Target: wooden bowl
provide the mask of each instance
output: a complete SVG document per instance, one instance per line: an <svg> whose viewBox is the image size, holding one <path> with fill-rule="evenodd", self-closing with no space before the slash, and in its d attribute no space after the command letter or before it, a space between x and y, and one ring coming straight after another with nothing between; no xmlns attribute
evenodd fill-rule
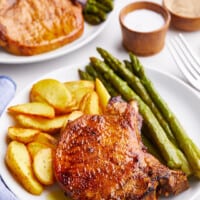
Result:
<svg viewBox="0 0 200 200"><path fill-rule="evenodd" d="M163 6L167 8L171 15L171 24L176 28L185 31L193 31L200 30L200 4L199 6L200 2L199 0L186 1L184 0L163 0Z"/></svg>
<svg viewBox="0 0 200 200"><path fill-rule="evenodd" d="M168 29L170 21L170 16L169 12L165 8L158 4L150 2L140 1L141 2L136 2L129 4L123 8L120 12L119 16L119 20L121 28L122 34L122 41L124 46L127 50L132 52L137 55L144 56L146 56L154 54L159 52L164 46L165 41L166 33ZM128 14L134 13L134 11L145 11L149 12L154 13L163 19L163 24L160 26L152 30L146 31L135 30L131 27L126 24L125 20ZM151 21L151 17L149 17L146 21L150 24L154 24ZM136 19L143 19L143 17L139 17Z"/></svg>

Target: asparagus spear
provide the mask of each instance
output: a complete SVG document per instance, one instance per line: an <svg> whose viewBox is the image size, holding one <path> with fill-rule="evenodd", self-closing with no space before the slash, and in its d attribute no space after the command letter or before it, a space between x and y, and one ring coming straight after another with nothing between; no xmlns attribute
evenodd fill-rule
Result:
<svg viewBox="0 0 200 200"><path fill-rule="evenodd" d="M113 1L111 0L88 0L87 3L87 4L94 5L100 9L101 9L106 12L108 13L109 12L113 9Z"/></svg>
<svg viewBox="0 0 200 200"><path fill-rule="evenodd" d="M105 6L111 10L109 11L113 10L114 4L113 5L113 0L99 0L97 1Z"/></svg>
<svg viewBox="0 0 200 200"><path fill-rule="evenodd" d="M138 77L134 75L131 71L126 68L126 66L111 54L107 51L101 48L97 48L97 50L100 54L106 63L122 78L127 81L127 82L132 89L136 92L138 96L140 96L143 101L147 104L152 111L162 127L170 140L173 144L177 145L177 143L175 137L174 137L168 124L165 120L160 112L154 103L143 85ZM131 66L128 67L131 68Z"/></svg>
<svg viewBox="0 0 200 200"><path fill-rule="evenodd" d="M146 146L148 152L154 156L161 162L164 164L165 164L165 162L161 156L158 152L156 148L155 147L147 137L143 134L141 134L143 144Z"/></svg>
<svg viewBox="0 0 200 200"><path fill-rule="evenodd" d="M170 109L167 104L158 93L154 87L153 83L148 79L145 73L145 71L143 67L137 58L137 57L130 53L130 57L135 74L141 79L141 81L148 92L151 96L151 97L158 107L169 124L172 131L177 141L179 146L186 156L190 164L195 175L200 178L200 151L199 149L187 134L182 126L179 121L174 114Z"/></svg>
<svg viewBox="0 0 200 200"><path fill-rule="evenodd" d="M88 73L80 69L78 71L80 78L80 79L87 80L94 80L94 77L93 77Z"/></svg>
<svg viewBox="0 0 200 200"><path fill-rule="evenodd" d="M162 151L161 150L162 155L166 162L169 167L179 169L177 168L182 168L182 162L178 154L178 150L177 149L170 141L167 137L165 133L157 120L154 115L149 108L133 90L129 87L125 81L124 81L114 73L112 69L111 69L102 61L97 58L93 57L90 60L94 67L98 69L104 76L107 80L108 81L110 81L113 85L123 97L125 99L129 101L135 99L138 103L139 110L143 118L143 119L150 130L151 130L152 136L157 145Z"/></svg>
<svg viewBox="0 0 200 200"><path fill-rule="evenodd" d="M94 14L84 13L84 19L89 23L93 25L96 25L102 22L101 18Z"/></svg>
<svg viewBox="0 0 200 200"><path fill-rule="evenodd" d="M132 72L132 63L128 60L124 60L124 65L125 63L126 68Z"/></svg>
<svg viewBox="0 0 200 200"><path fill-rule="evenodd" d="M113 1L114 0L86 0L88 1L82 0L73 0L74 2L78 2L82 5L84 18L85 20L86 21L91 24L94 25L100 24L102 22L106 20L107 16L108 13L112 11L114 6Z"/></svg>
<svg viewBox="0 0 200 200"><path fill-rule="evenodd" d="M91 64L87 64L89 65L86 65L85 69L87 73L94 77L94 78L98 78L102 76L98 74L96 70L95 70Z"/></svg>
<svg viewBox="0 0 200 200"><path fill-rule="evenodd" d="M90 4L95 6L101 10L102 10L107 13L111 11L112 9L109 8L111 7L108 7L100 2L98 2L94 0L89 2L91 3Z"/></svg>
<svg viewBox="0 0 200 200"><path fill-rule="evenodd" d="M99 17L101 20L101 21L105 21L106 20L106 16L107 16L105 11L104 11L100 9L96 6L89 3L88 2L84 8L84 14L91 14L92 16L92 13L95 17L95 15Z"/></svg>

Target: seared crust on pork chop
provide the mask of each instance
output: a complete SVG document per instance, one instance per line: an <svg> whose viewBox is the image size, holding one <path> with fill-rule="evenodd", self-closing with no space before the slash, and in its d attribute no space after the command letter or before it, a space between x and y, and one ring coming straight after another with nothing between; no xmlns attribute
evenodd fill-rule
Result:
<svg viewBox="0 0 200 200"><path fill-rule="evenodd" d="M137 110L137 104L129 104L116 98L110 101L106 111L103 115L84 115L74 121L68 123L66 129L62 134L57 148L54 163L54 168L56 179L65 192L74 200L155 200L161 195L177 194L188 188L188 183L186 175L181 171L171 170L162 164L155 158L147 152L141 140L140 131L140 117Z"/></svg>
<svg viewBox="0 0 200 200"><path fill-rule="evenodd" d="M82 9L80 5L74 3L70 0L51 0L53 1L45 0L2 0L0 3L0 45L6 50L11 53L18 55L33 55L38 54L52 50L62 46L73 41L81 36L83 32L84 28L84 20L82 14Z"/></svg>

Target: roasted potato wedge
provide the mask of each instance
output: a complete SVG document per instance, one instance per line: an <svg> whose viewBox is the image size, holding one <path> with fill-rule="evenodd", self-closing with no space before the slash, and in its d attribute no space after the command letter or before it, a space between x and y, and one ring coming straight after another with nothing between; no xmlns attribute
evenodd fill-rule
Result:
<svg viewBox="0 0 200 200"><path fill-rule="evenodd" d="M40 182L41 183L45 185L52 185L54 182L53 165L53 160L52 149L50 148L42 148L37 152L33 158L33 170L35 174L35 175Z"/></svg>
<svg viewBox="0 0 200 200"><path fill-rule="evenodd" d="M33 159L37 152L41 150L42 149L50 147L49 146L45 144L35 141L27 144L27 148L30 154L32 159Z"/></svg>
<svg viewBox="0 0 200 200"><path fill-rule="evenodd" d="M66 82L64 83L68 90L71 92L73 100L75 101L75 104L76 106L74 110L79 108L80 103L84 95L88 93L89 92L94 91L95 86L94 81L83 80L80 80L76 81L72 81Z"/></svg>
<svg viewBox="0 0 200 200"><path fill-rule="evenodd" d="M28 102L30 103L21 104L9 107L8 110L10 112L25 114L31 115L35 115L43 117L52 118L56 117L55 116L55 111L53 107L45 103L41 102Z"/></svg>
<svg viewBox="0 0 200 200"><path fill-rule="evenodd" d="M94 81L84 80L78 80L76 81L69 81L64 83L64 84L70 92L73 92L79 90L81 88L91 88L93 91L95 87Z"/></svg>
<svg viewBox="0 0 200 200"><path fill-rule="evenodd" d="M43 144L47 146L52 148L56 148L57 142L58 142L56 138L52 136L47 133L40 132L35 139L34 142L38 142Z"/></svg>
<svg viewBox="0 0 200 200"><path fill-rule="evenodd" d="M36 195L40 195L41 194L43 190L43 186L38 182L34 175L31 164L31 159L28 151L25 145L22 143L15 141L13 141L9 143L6 154L6 162L8 166L8 167L15 176L17 179L23 186L26 190L32 194Z"/></svg>
<svg viewBox="0 0 200 200"><path fill-rule="evenodd" d="M29 129L18 127L9 127L8 130L8 137L13 140L15 140L19 142L26 143L24 144L34 141L39 133L39 130L33 129Z"/></svg>
<svg viewBox="0 0 200 200"><path fill-rule="evenodd" d="M99 97L99 102L103 110L105 110L106 106L107 106L108 102L111 97L107 90L101 81L97 78L95 81L95 88L97 93Z"/></svg>
<svg viewBox="0 0 200 200"><path fill-rule="evenodd" d="M87 93L83 98L80 104L80 109L83 113L88 114L100 114L99 99L99 98L96 92L94 91Z"/></svg>
<svg viewBox="0 0 200 200"><path fill-rule="evenodd" d="M88 87L86 88L80 88L75 91L71 92L73 99L77 100L76 101L76 102L77 107L78 109L81 103L81 101L86 94L91 92L94 91L94 90Z"/></svg>
<svg viewBox="0 0 200 200"><path fill-rule="evenodd" d="M71 93L69 91L65 85L57 80L53 79L44 79L35 83L32 87L30 93L30 97L31 101L34 101L45 102L54 107L56 111L61 112L65 112L67 106L70 105L71 105L72 99Z"/></svg>
<svg viewBox="0 0 200 200"><path fill-rule="evenodd" d="M20 115L16 115L15 117L17 121L22 127L27 128L31 128L40 130L42 132L53 133L58 132L68 118L69 113L64 115L58 116L52 119L49 119L41 117L28 115L18 114Z"/></svg>
<svg viewBox="0 0 200 200"><path fill-rule="evenodd" d="M69 104L67 106L64 112L60 114L68 114L74 111L78 110L78 108L79 108L77 103L75 99L73 99L73 101ZM59 114L58 111L57 113Z"/></svg>

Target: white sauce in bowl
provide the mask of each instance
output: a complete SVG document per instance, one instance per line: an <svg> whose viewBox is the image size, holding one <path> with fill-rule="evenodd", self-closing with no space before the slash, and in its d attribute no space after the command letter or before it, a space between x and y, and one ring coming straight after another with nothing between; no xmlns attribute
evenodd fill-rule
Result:
<svg viewBox="0 0 200 200"><path fill-rule="evenodd" d="M140 9L129 13L125 16L124 21L125 26L135 31L142 32L150 32L156 30L160 28L164 25L165 21L163 16L160 14L156 12L146 9Z"/></svg>

